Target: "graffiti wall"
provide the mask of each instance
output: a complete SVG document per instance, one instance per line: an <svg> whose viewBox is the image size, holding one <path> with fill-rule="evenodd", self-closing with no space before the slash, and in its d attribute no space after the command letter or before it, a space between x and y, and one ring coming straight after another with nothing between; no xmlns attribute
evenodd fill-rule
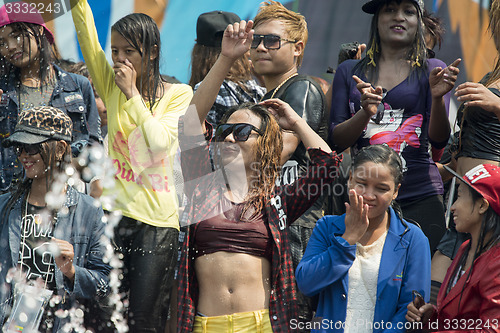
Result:
<svg viewBox="0 0 500 333"><path fill-rule="evenodd" d="M252 18L256 13L261 0L119 0L89 0L94 14L100 41L108 55L110 50L109 43L110 27L118 19L131 12L143 12L153 17L159 25L162 37L162 72L176 77L183 82L187 82L189 77L190 52L195 42L195 29L197 17L202 13L213 10L233 11L244 19ZM371 15L362 12L361 7L365 0L282 0L287 7L300 12L307 18L309 29L309 40L306 50L301 72L331 80L334 75L326 73L328 67L335 69L340 44L352 41L366 42L369 34ZM497 54L494 44L487 30L489 22L488 11L490 0L426 0L426 8L435 12L443 19L446 30L443 46L436 53L439 58L449 64L459 56L463 59L459 81L471 80L477 81L492 68ZM44 17L56 36L56 42L63 57L75 60L82 59L69 10L69 0L26 0L36 3L42 3L45 9L51 3L53 10L44 12ZM60 5L61 10L56 13L54 9L56 4ZM3 3L12 1L2 0Z"/></svg>

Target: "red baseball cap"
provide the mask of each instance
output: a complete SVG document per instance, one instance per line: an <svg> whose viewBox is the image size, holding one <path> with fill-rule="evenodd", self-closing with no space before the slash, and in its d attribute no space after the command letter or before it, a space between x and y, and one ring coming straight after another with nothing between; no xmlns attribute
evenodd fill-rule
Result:
<svg viewBox="0 0 500 333"><path fill-rule="evenodd" d="M461 180L477 192L485 199L487 200L489 204L496 213L500 215L500 167L489 164L480 164L470 170L462 177L449 167L445 166L445 169Z"/></svg>
<svg viewBox="0 0 500 333"><path fill-rule="evenodd" d="M47 39L52 45L54 42L54 37L52 32L48 29L42 16L35 7L30 6L30 4L22 1L16 1L12 2L9 2L3 5L0 9L0 27L14 23L19 22L30 23L37 24L41 26L45 29ZM24 10L25 7L28 10Z"/></svg>

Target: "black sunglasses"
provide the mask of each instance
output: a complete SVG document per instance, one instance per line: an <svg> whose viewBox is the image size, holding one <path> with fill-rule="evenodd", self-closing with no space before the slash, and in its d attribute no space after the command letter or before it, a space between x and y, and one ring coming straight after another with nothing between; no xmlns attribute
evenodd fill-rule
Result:
<svg viewBox="0 0 500 333"><path fill-rule="evenodd" d="M244 123L237 123L233 124L221 124L217 126L215 133L215 140L220 142L224 140L228 135L232 133L235 141L239 141L242 142L247 141L252 131L256 131L259 135L263 135L262 131L250 124Z"/></svg>
<svg viewBox="0 0 500 333"><path fill-rule="evenodd" d="M282 38L280 36L271 34L264 35L254 34L251 46L252 49L256 49L260 44L263 39L265 49L274 50L280 49L282 40L288 42L295 43L298 41Z"/></svg>
<svg viewBox="0 0 500 333"><path fill-rule="evenodd" d="M28 155L35 155L40 153L42 148L41 143L35 144L20 144L18 143L13 146L15 152L17 156L20 156L24 150Z"/></svg>

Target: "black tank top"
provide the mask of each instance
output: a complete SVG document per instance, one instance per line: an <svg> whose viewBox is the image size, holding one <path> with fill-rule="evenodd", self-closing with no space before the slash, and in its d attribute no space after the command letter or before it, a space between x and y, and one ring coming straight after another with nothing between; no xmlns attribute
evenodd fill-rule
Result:
<svg viewBox="0 0 500 333"><path fill-rule="evenodd" d="M469 107L465 110L463 103L458 110L457 119L458 125L462 124L459 144L460 149L458 153L457 157L468 157L480 159L485 159L500 162L500 122L494 112L489 112L479 107ZM496 95L500 97L500 91L494 88L487 88Z"/></svg>

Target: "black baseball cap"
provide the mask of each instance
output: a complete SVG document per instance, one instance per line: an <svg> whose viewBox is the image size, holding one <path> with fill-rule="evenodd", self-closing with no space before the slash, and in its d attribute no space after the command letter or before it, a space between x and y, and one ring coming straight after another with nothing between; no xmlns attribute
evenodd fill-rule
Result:
<svg viewBox="0 0 500 333"><path fill-rule="evenodd" d="M198 18L196 27L197 35L196 42L201 45L215 47L220 47L222 39L223 33L228 25L240 21L240 17L232 12L227 12L218 10L201 14Z"/></svg>
<svg viewBox="0 0 500 333"><path fill-rule="evenodd" d="M375 14L380 6L385 4L391 2L391 0L372 0L367 2L362 6L362 10L367 13L370 14ZM415 4L422 14L424 9L424 4L423 0L412 0Z"/></svg>

